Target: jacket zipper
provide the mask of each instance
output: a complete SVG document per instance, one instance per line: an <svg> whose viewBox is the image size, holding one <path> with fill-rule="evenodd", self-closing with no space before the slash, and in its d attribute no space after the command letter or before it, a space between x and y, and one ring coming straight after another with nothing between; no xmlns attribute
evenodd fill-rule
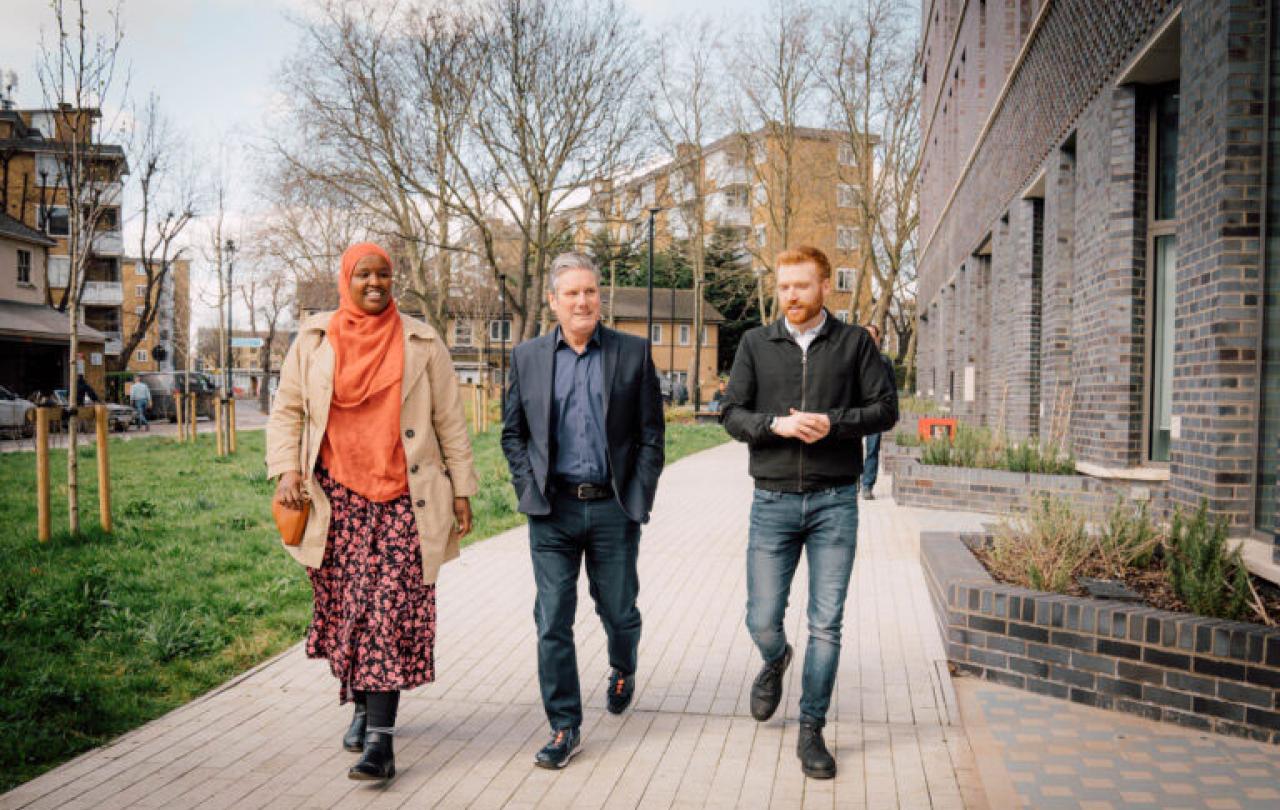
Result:
<svg viewBox="0 0 1280 810"><path fill-rule="evenodd" d="M801 411L806 412L807 396L807 351L802 349L802 374ZM798 491L803 491L805 445L802 441L800 446L799 467Z"/></svg>

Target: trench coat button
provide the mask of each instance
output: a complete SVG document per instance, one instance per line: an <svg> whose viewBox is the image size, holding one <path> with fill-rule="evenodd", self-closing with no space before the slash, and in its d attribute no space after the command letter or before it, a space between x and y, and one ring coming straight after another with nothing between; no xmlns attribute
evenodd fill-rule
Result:
<svg viewBox="0 0 1280 810"><path fill-rule="evenodd" d="M418 499L415 503L415 505L419 508L425 507L425 500L422 499Z"/></svg>
<svg viewBox="0 0 1280 810"><path fill-rule="evenodd" d="M408 438L413 438L415 434L413 429L407 429L405 432L405 436Z"/></svg>
<svg viewBox="0 0 1280 810"><path fill-rule="evenodd" d="M415 464L410 467L409 473L413 474L417 473L419 469L419 465Z"/></svg>

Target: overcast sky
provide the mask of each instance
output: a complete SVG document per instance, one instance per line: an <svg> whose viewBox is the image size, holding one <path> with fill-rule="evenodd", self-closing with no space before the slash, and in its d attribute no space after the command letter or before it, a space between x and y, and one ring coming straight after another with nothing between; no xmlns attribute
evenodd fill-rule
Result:
<svg viewBox="0 0 1280 810"><path fill-rule="evenodd" d="M246 166L236 166L236 142L261 128L270 107L277 68L294 50L299 35L290 18L308 13L307 0L124 0L121 4L125 37L121 59L129 66L129 96L140 103L151 91L159 95L162 106L204 161L215 161L220 145L229 146L234 207L242 211L250 206L251 177ZM48 0L0 0L4 8L0 34L0 75L12 69L19 77L14 99L19 107L41 106L43 102L36 66L42 32L47 41L53 22ZM680 15L698 12L717 18L763 12L769 0L630 0L629 4L645 23L656 28ZM90 0L90 26L105 25L106 12L115 5L114 0ZM213 318L198 301L193 301L193 321L202 323ZM126 245L137 243L126 231ZM126 215L131 201L126 197Z"/></svg>

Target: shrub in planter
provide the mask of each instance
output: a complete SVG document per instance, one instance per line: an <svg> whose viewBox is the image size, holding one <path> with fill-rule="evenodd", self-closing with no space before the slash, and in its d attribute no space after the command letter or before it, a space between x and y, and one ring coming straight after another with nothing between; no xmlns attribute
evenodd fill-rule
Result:
<svg viewBox="0 0 1280 810"><path fill-rule="evenodd" d="M1075 462L1070 456L1063 457L1054 451L1043 449L1035 441L1027 440L1009 443L1004 436L983 428L975 428L959 425L954 440L937 439L925 442L920 463L931 465L992 469L1041 474L1075 474Z"/></svg>
<svg viewBox="0 0 1280 810"><path fill-rule="evenodd" d="M921 446L922 442L918 435L913 434L903 431L896 434L894 438L894 443L900 447L917 447Z"/></svg>
<svg viewBox="0 0 1280 810"><path fill-rule="evenodd" d="M1144 568L1150 565L1160 545L1160 537L1150 517L1146 502L1134 506L1119 497L1102 524L1095 540L1095 551L1098 563L1108 578L1122 578L1125 572L1132 567Z"/></svg>
<svg viewBox="0 0 1280 810"><path fill-rule="evenodd" d="M1236 620L1243 618L1248 610L1250 587L1247 570L1239 547L1227 550L1227 527L1224 519L1217 520L1210 526L1207 517L1207 504L1203 499L1196 513L1188 523L1179 512L1175 512L1166 544L1166 568L1171 585L1192 611L1201 615Z"/></svg>
<svg viewBox="0 0 1280 810"><path fill-rule="evenodd" d="M1089 557L1091 543L1084 516L1078 513L1069 499L1043 495L1036 500L1033 506L1025 515L1001 521L996 530L988 556L989 565L998 578L1035 589L1064 593L1071 587L1080 568Z"/></svg>

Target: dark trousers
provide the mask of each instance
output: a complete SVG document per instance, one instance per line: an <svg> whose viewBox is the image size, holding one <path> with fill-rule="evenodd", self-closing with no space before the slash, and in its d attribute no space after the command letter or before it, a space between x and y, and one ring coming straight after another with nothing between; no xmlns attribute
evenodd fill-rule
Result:
<svg viewBox="0 0 1280 810"><path fill-rule="evenodd" d="M865 437L865 452L861 482L862 488L868 490L873 489L877 479L881 438L881 434L872 434Z"/></svg>
<svg viewBox="0 0 1280 810"><path fill-rule="evenodd" d="M581 697L573 629L577 603L577 580L584 556L591 595L607 636L609 664L627 676L635 673L642 618L636 604L639 587L637 565L640 524L629 519L614 497L582 502L562 496L554 498L550 515L529 518L530 546L537 592L534 610L538 639L538 669L542 701L552 728L557 730L580 727L582 720Z"/></svg>

